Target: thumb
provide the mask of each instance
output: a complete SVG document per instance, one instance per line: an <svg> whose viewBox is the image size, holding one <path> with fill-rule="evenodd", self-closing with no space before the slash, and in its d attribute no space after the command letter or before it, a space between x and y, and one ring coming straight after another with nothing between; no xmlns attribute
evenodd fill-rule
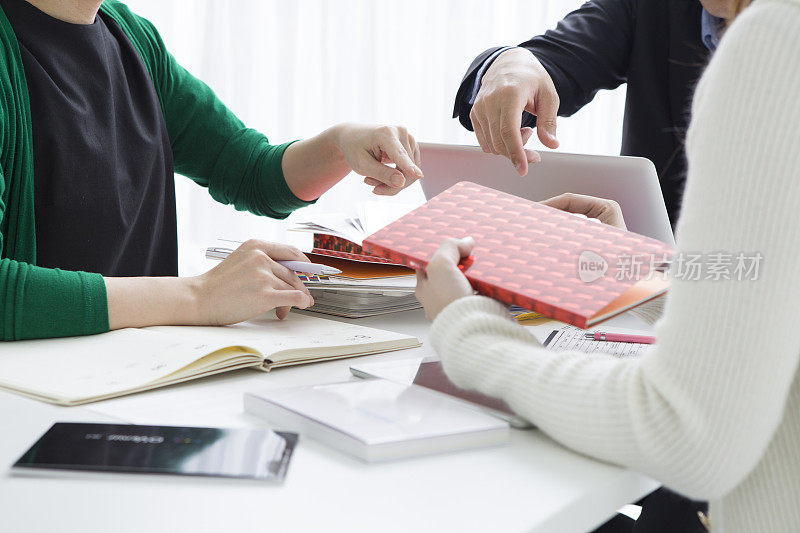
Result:
<svg viewBox="0 0 800 533"><path fill-rule="evenodd" d="M526 157L528 163L537 163L541 162L541 157L539 153L534 150L528 149L524 149ZM521 134L523 146L526 144L533 135L534 131L533 128L528 127L521 128Z"/></svg>
<svg viewBox="0 0 800 533"><path fill-rule="evenodd" d="M444 261L453 265L457 265L463 257L467 257L472 251L474 247L474 241L472 237L467 237L460 239L448 239L442 244L432 260L432 261L438 256L440 261Z"/></svg>
<svg viewBox="0 0 800 533"><path fill-rule="evenodd" d="M473 250L475 244L474 240L471 236L467 236L457 241L457 246L459 254L460 254L459 259L468 257Z"/></svg>
<svg viewBox="0 0 800 533"><path fill-rule="evenodd" d="M390 187L402 187L405 183L405 179L402 173L398 170L381 163L366 153L353 168L356 173L365 176L373 178Z"/></svg>

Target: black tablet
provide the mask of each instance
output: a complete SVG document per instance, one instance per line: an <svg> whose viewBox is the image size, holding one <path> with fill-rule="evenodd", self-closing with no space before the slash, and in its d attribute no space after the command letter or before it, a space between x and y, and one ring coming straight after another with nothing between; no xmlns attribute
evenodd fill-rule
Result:
<svg viewBox="0 0 800 533"><path fill-rule="evenodd" d="M297 439L296 433L274 432L267 429L235 429L83 423L55 423L13 466L18 473L51 470L184 475L191 476L207 476L282 481L285 476Z"/></svg>

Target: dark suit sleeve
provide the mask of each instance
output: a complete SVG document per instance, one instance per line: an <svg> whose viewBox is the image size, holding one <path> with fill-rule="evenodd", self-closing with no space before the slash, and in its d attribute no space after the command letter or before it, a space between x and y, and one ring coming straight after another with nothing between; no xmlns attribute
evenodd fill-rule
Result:
<svg viewBox="0 0 800 533"><path fill-rule="evenodd" d="M493 47L483 52L477 56L468 69L460 85L456 96L453 114L453 118L458 117L462 125L470 131L474 131L471 122L469 115L472 106L469 101L475 80L476 75L485 61L494 53L502 47Z"/></svg>
<svg viewBox="0 0 800 533"><path fill-rule="evenodd" d="M556 28L519 45L533 53L551 76L560 98L559 116L570 116L593 99L598 90L613 89L626 82L636 19L636 4L641 0L592 0L566 16ZM471 107L464 95L471 89L477 72L483 63L497 48L493 48L482 53L471 65L458 90L454 113L466 128L472 130L469 114ZM535 117L524 112L523 126L535 126Z"/></svg>

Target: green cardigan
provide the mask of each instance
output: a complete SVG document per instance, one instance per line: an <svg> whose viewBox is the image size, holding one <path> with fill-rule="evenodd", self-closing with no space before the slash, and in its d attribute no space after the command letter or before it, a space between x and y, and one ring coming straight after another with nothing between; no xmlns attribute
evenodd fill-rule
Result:
<svg viewBox="0 0 800 533"><path fill-rule="evenodd" d="M109 330L106 288L101 274L36 267L32 137L28 90L17 40L6 16L0 8L0 192L0 340L7 340L93 334ZM246 127L215 95L209 87L183 69L166 49L157 31L149 21L135 15L122 3L106 0L99 10L116 22L133 43L149 73L160 101L173 153L175 171L206 187L215 200L264 216L283 219L294 210L307 204L294 196L284 180L281 167L282 156L288 144L272 146L264 135Z"/></svg>

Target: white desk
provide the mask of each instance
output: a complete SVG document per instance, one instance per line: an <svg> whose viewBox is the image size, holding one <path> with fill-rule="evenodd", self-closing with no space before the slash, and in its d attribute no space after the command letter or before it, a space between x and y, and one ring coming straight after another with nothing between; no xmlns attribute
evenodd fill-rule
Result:
<svg viewBox="0 0 800 533"><path fill-rule="evenodd" d="M9 475L7 468L55 421L125 421L130 423L226 426L262 426L263 422L242 412L242 395L245 391L350 379L350 359L275 370L270 375L247 370L78 408L62 408L0 392L0 533L78 532L233 532L380 531L585 533L604 521L618 508L657 488L657 484L645 476L580 456L554 443L539 432L514 430L510 446L373 465L365 464L307 439L301 439L283 486L224 480L120 475L97 476L93 478L29 478ZM428 324L419 310L357 321L361 324L396 330L427 340ZM428 342L422 348L372 356L372 360L433 355Z"/></svg>

